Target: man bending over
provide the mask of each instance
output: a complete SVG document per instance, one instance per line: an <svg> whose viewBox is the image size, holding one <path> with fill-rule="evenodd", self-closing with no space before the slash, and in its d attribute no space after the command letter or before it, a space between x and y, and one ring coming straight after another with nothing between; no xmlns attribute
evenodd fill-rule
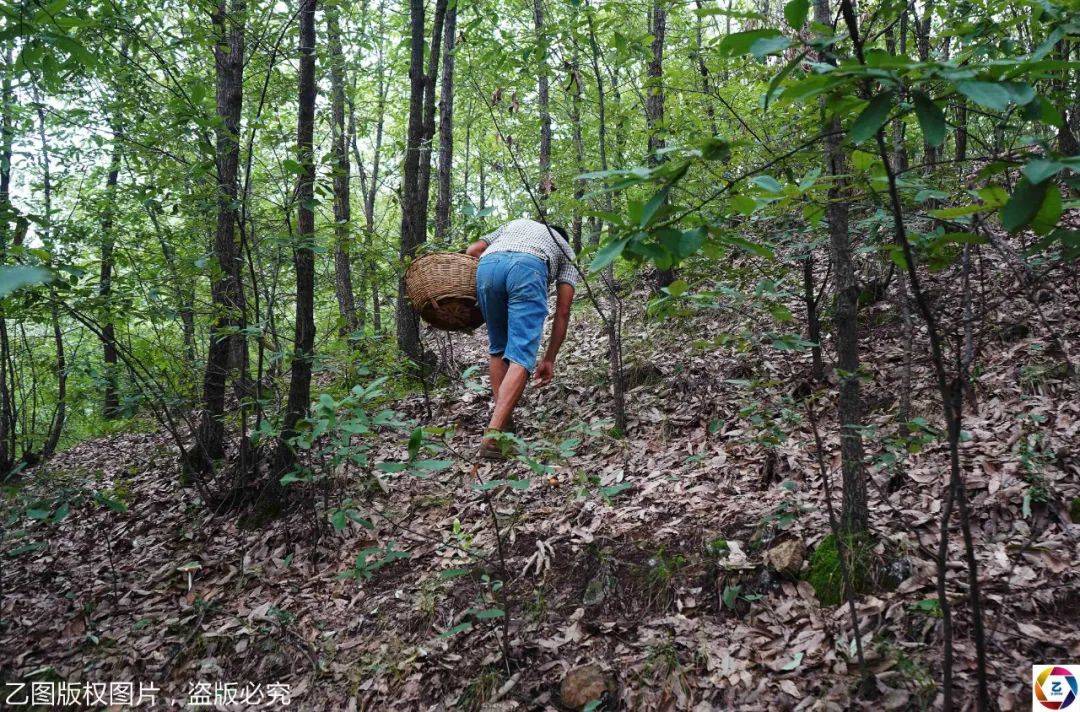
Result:
<svg viewBox="0 0 1080 712"><path fill-rule="evenodd" d="M527 219L516 219L475 242L467 249L467 254L480 258L477 274L477 286L479 306L487 323L490 373L494 404L492 415L478 454L485 459L502 459L502 452L491 434L512 429L512 413L525 388L530 373L535 372L535 381L542 386L553 378L555 360L566 334L577 278L573 252L562 228ZM554 282L557 291L556 311L547 350L537 365L537 356L545 320L548 313L548 291Z"/></svg>

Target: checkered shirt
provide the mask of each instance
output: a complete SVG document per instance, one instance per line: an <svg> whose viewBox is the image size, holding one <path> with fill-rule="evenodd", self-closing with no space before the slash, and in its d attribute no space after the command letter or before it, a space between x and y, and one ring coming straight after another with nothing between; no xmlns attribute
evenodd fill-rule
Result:
<svg viewBox="0 0 1080 712"><path fill-rule="evenodd" d="M493 232L480 238L489 245L484 254L500 252L519 252L533 255L544 260L548 268L548 283L556 282L577 286L578 272L573 263L576 254L563 237L555 230L546 228L544 224L530 219L517 219L509 222Z"/></svg>

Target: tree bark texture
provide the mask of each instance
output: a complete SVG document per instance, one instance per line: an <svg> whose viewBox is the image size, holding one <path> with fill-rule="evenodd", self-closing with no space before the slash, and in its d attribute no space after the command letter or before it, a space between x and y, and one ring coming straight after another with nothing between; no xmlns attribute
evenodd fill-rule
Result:
<svg viewBox="0 0 1080 712"><path fill-rule="evenodd" d="M359 325L353 290L351 248L350 162L345 114L345 69L342 49L339 10L336 5L330 5L325 9L331 83L331 144L333 177L334 245L335 289L341 323L341 334L346 335L355 332Z"/></svg>
<svg viewBox="0 0 1080 712"><path fill-rule="evenodd" d="M544 15L543 0L533 0L534 27L536 35L537 49L540 54L538 66L538 107L540 122L539 166L539 193L541 200L547 198L554 190L551 172L551 150L552 128L549 104L549 79L547 69L547 61L546 42L544 34Z"/></svg>
<svg viewBox="0 0 1080 712"><path fill-rule="evenodd" d="M297 150L301 171L297 188L297 244L293 250L296 275L295 340L286 410L282 430L278 461L279 465L291 464L295 458L288 440L295 435L298 422L307 415L309 403L315 330L314 317L314 261L315 223L314 200L315 164L313 143L316 90L315 68L316 42L315 18L316 0L300 0L299 26L300 32L300 52L298 89Z"/></svg>
<svg viewBox="0 0 1080 712"><path fill-rule="evenodd" d="M115 242L114 226L116 207L118 181L122 156L122 134L119 121L115 115L109 121L113 136L112 151L106 177L104 203L101 221L101 255L98 293L105 313L101 329L101 339L104 373L103 402L103 418L114 419L120 416L118 385L118 356L111 300Z"/></svg>
<svg viewBox="0 0 1080 712"><path fill-rule="evenodd" d="M838 404L842 465L842 487L841 530L848 534L866 531L868 527L867 496L861 430L862 401L860 384L857 317L859 289L849 231L847 181L841 177L849 172L840 132L840 122L834 118L828 124L829 134L825 142L825 160L833 180L830 184L826 214L834 279L834 327L837 357L837 374L840 382ZM828 0L815 0L815 20L826 25L831 21ZM832 57L822 57L822 61L830 61Z"/></svg>
<svg viewBox="0 0 1080 712"><path fill-rule="evenodd" d="M648 66L646 86L646 115L648 135L648 160L653 166L663 159L657 154L665 145L663 134L663 127L665 107L665 98L663 84L663 57L667 16L664 0L653 0L650 12L650 32L653 37L651 48L651 59ZM669 268L657 269L655 276L655 287L657 291L673 283L675 278L675 269Z"/></svg>
<svg viewBox="0 0 1080 712"><path fill-rule="evenodd" d="M420 153L423 134L423 118L425 77L423 67L424 27L424 0L410 0L410 55L409 74L410 88L405 153L402 171L401 202L401 228L399 254L403 262L411 258L423 240L423 224L417 208L420 200ZM418 315L408 302L405 292L403 275L398 281L398 294L396 314L397 341L400 351L415 362L422 360Z"/></svg>
<svg viewBox="0 0 1080 712"><path fill-rule="evenodd" d="M217 218L213 250L218 266L211 284L211 299L213 314L203 385L203 411L198 431L196 453L200 459L199 466L204 472L209 471L212 461L224 457L224 417L227 375L234 341L244 337L236 332L243 326L245 302L242 280L242 256L236 233L236 201L238 193L239 135L243 93L242 88L244 60L244 0L233 0L230 8L221 0L212 16L215 34L216 109L219 122L215 129L215 159L218 183L217 198Z"/></svg>
<svg viewBox="0 0 1080 712"><path fill-rule="evenodd" d="M444 49L442 62L441 85L439 107L439 145L438 178L435 224L435 238L441 244L445 244L449 239L452 186L453 146L453 112L454 90L453 79L454 69L457 8L455 3L454 7L450 7L446 12L443 41Z"/></svg>
<svg viewBox="0 0 1080 712"><path fill-rule="evenodd" d="M438 69L442 30L447 0L436 0L428 73L424 71L423 47L425 34L424 5L422 1L410 0L410 96L405 154L401 195L402 219L400 254L403 262L413 258L418 247L426 240L427 211L430 175L430 141L434 133L435 99L435 81ZM424 360L419 333L419 316L407 300L403 276L398 280L397 319L397 338L399 349L416 364Z"/></svg>

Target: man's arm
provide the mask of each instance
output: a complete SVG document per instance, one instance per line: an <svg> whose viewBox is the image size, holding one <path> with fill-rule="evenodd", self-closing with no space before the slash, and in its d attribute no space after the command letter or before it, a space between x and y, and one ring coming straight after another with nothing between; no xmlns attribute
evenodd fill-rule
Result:
<svg viewBox="0 0 1080 712"><path fill-rule="evenodd" d="M548 347L544 356L537 368L535 378L543 386L552 380L556 357L566 336L575 289L572 284L562 282L557 285L557 298L555 315Z"/></svg>
<svg viewBox="0 0 1080 712"><path fill-rule="evenodd" d="M479 258L490 244L483 240L477 240L468 247L466 251L466 254L472 257Z"/></svg>

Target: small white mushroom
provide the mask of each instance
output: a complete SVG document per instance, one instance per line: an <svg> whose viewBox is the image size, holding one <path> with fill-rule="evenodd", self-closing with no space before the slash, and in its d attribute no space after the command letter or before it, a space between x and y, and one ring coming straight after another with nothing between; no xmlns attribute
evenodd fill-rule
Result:
<svg viewBox="0 0 1080 712"><path fill-rule="evenodd" d="M179 566L176 570L186 575L187 581L187 588L189 592L192 589L193 583L193 574L202 568L201 564L196 561L192 561Z"/></svg>

